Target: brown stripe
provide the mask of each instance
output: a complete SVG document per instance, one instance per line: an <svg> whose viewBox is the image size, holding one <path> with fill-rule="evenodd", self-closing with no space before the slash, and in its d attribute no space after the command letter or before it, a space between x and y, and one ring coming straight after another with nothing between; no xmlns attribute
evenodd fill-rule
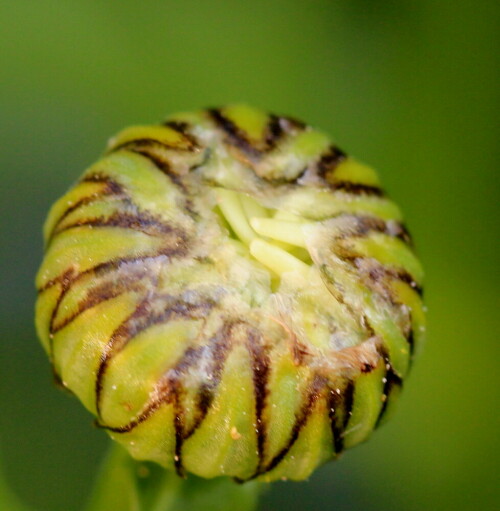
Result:
<svg viewBox="0 0 500 511"><path fill-rule="evenodd" d="M376 186L372 186L359 183L355 183L348 181L334 181L330 186L333 190L345 192L354 195L362 195L382 197L384 193L382 189Z"/></svg>
<svg viewBox="0 0 500 511"><path fill-rule="evenodd" d="M179 477L186 477L185 471L183 466L182 453L182 448L184 440L185 414L181 399L180 381L176 381L172 387L173 394L174 420L175 441L174 454L174 465L176 472Z"/></svg>
<svg viewBox="0 0 500 511"><path fill-rule="evenodd" d="M131 263L144 263L150 260L154 261L165 256L169 257L185 255L187 249L186 245L187 241L186 238L182 238L182 244L174 250L169 247L163 247L155 254L147 254L138 256L118 258L98 264L81 272L77 273L71 268L62 274L49 281L41 287L37 289L37 293L42 293L55 285L60 284L69 279L69 275L71 275L71 283L91 273L95 273L98 277L116 269L121 265Z"/></svg>
<svg viewBox="0 0 500 511"><path fill-rule="evenodd" d="M198 416L196 419L194 424L186 434L186 439L190 437L200 426L206 416L214 398L214 389L217 387L220 380L220 374L222 370L223 364L220 364L218 371L214 370L213 374L215 374L215 383L213 380L210 385L205 382L200 386L197 395L197 402L196 406L198 411Z"/></svg>
<svg viewBox="0 0 500 511"><path fill-rule="evenodd" d="M343 448L342 430L340 422L340 417L339 410L341 406L341 396L334 389L330 389L327 402L328 410L328 414L332 436L335 455L341 452Z"/></svg>
<svg viewBox="0 0 500 511"><path fill-rule="evenodd" d="M224 366L230 349L232 345L231 341L232 329L241 322L235 321L227 321L209 341L208 345L188 348L178 363L166 373L164 377L159 381L153 394L155 397L145 408L138 417L123 427L113 427L97 424L101 427L117 433L126 433L131 431L140 424L144 422L157 410L164 404L174 403L174 425L175 435L174 464L177 472L180 476L184 476L184 469L182 459L182 450L184 442L200 427L207 414L217 388L220 382ZM193 426L188 431L185 424L185 414L182 399L185 391L182 380L190 369L198 366L208 360L212 362L210 373L212 377L211 381L203 383L198 393L198 416Z"/></svg>
<svg viewBox="0 0 500 511"><path fill-rule="evenodd" d="M176 131L184 136L188 135L188 133L190 125L186 122L184 121L168 120L162 123L162 125L170 128Z"/></svg>
<svg viewBox="0 0 500 511"><path fill-rule="evenodd" d="M345 388L342 393L344 411L342 428L344 432L345 431L352 414L352 410L354 399L354 395L355 387L353 381L349 380Z"/></svg>
<svg viewBox="0 0 500 511"><path fill-rule="evenodd" d="M113 180L111 177L102 172L94 172L91 174L87 174L81 179L80 183L102 183L106 185L106 190L108 190L110 194L121 194L125 192L122 185Z"/></svg>
<svg viewBox="0 0 500 511"><path fill-rule="evenodd" d="M337 389L330 389L329 392L327 401L328 409L328 413L335 455L343 451L343 431L344 433L343 418L341 412L343 408L342 405L343 400L341 392L337 392Z"/></svg>
<svg viewBox="0 0 500 511"><path fill-rule="evenodd" d="M105 197L115 195L124 195L123 190L119 184L111 180L104 177L98 177L97 175L88 176L81 181L82 183L87 182L93 182L106 183L102 190L97 191L90 195L80 199L71 206L64 210L55 223L53 229L49 235L47 240L51 240L58 225L69 215L81 207L92 203Z"/></svg>
<svg viewBox="0 0 500 511"><path fill-rule="evenodd" d="M406 339L409 345L410 349L410 356L414 355L415 347L414 331L412 327L410 327L410 329L407 335L406 334ZM410 364L411 362L411 357L410 359ZM410 319L411 321L411 316Z"/></svg>
<svg viewBox="0 0 500 511"><path fill-rule="evenodd" d="M336 455L340 454L344 448L344 435L351 416L354 397L354 384L350 379L342 390L338 389L330 389L328 399L329 412L328 411L331 428L334 451Z"/></svg>
<svg viewBox="0 0 500 511"><path fill-rule="evenodd" d="M347 155L339 148L335 146L331 145L320 157L316 164L316 172L318 176L327 181L331 179L333 173L339 164L347 158Z"/></svg>
<svg viewBox="0 0 500 511"><path fill-rule="evenodd" d="M78 314L66 321L64 321L64 325L55 326L55 320L59 311L62 301L72 285L77 281L87 275L94 273L97 278L101 277L125 264L137 263L141 263L145 264L150 261L155 261L161 257L183 256L187 250L187 239L184 232L180 229L172 228L177 237L173 240L171 245L165 246L160 249L157 254L151 254L140 256L125 258L119 258L99 264L76 274L71 267L62 274L48 282L36 291L41 293L57 284L61 284L61 290L51 314L49 325L50 353L52 357L53 351L53 336L62 326L66 326L79 315Z"/></svg>
<svg viewBox="0 0 500 511"><path fill-rule="evenodd" d="M311 383L308 394L300 410L296 415L294 424L289 438L286 444L272 459L268 464L262 467L260 471L251 476L248 480L253 479L276 468L287 455L299 437L300 433L306 424L308 419L312 412L316 403L319 398L321 393L325 386L326 382L324 378L318 375L315 375Z"/></svg>
<svg viewBox="0 0 500 511"><path fill-rule="evenodd" d="M385 221L379 218L374 217L370 216L363 216L347 215L355 219L355 226L353 232L346 232L342 233L342 237L354 236L357 237L362 237L366 236L372 232L387 233L387 225Z"/></svg>
<svg viewBox="0 0 500 511"><path fill-rule="evenodd" d="M122 149L137 149L141 150L150 149L173 151L192 152L197 148L197 144L192 140L183 134L186 144L185 148L184 146L177 144L170 144L154 138L139 138L128 141L113 147L109 151L110 153L118 151Z"/></svg>
<svg viewBox="0 0 500 511"><path fill-rule="evenodd" d="M104 193L95 193L95 194L83 198L78 201L71 206L67 208L54 224L54 228L49 235L48 239L51 240L55 234L58 226L65 218L75 211L81 207L92 203L101 199L110 194Z"/></svg>
<svg viewBox="0 0 500 511"><path fill-rule="evenodd" d="M256 420L255 427L257 435L257 448L258 460L257 473L261 470L264 462L267 437L267 424L265 420L264 414L268 393L268 384L270 369L270 359L262 343L262 335L254 329L248 331L247 342L247 347L252 359L252 363L253 383L255 399L255 414Z"/></svg>
<svg viewBox="0 0 500 511"><path fill-rule="evenodd" d="M157 295L153 297L147 297L137 305L135 310L113 333L103 350L97 371L95 384L96 408L98 417L100 417L101 399L105 374L113 357L122 351L132 339L142 332L155 325L165 323L174 318L199 319L204 318L215 305L213 301L207 300L194 304L170 295Z"/></svg>
<svg viewBox="0 0 500 511"><path fill-rule="evenodd" d="M149 214L139 211L132 214L118 211L107 217L99 217L82 219L67 225L55 231L53 235L72 229L80 227L114 227L135 230L151 236L158 237L168 234L176 234L174 228Z"/></svg>
<svg viewBox="0 0 500 511"><path fill-rule="evenodd" d="M340 219L345 218L351 218L354 222L354 228L347 229L340 232L336 237L336 239L344 239L350 237L364 237L373 232L378 232L401 240L408 244L411 244L411 238L407 230L404 225L398 222L392 221L387 222L377 217L362 215L354 215L350 213L346 213L336 218Z"/></svg>
<svg viewBox="0 0 500 511"><path fill-rule="evenodd" d="M183 193L187 195L189 191L186 185L182 179L182 176L176 173L175 168L171 166L169 160L162 155L155 152L153 147L148 147L129 145L131 146L125 146L121 149L124 149L139 155L147 159L161 172L171 179L171 181L179 187Z"/></svg>
<svg viewBox="0 0 500 511"><path fill-rule="evenodd" d="M146 148L129 147L128 150L144 157L151 161L157 168L167 175L173 179L178 177L172 169L169 161L165 158L151 151Z"/></svg>
<svg viewBox="0 0 500 511"><path fill-rule="evenodd" d="M410 246L414 245L413 244L413 241L410 233L407 228L403 223L397 222L393 222L392 225L392 231L394 236L400 239Z"/></svg>
<svg viewBox="0 0 500 511"><path fill-rule="evenodd" d="M120 258L100 264L79 273L74 273L73 267L69 269L61 275L47 282L42 288L38 289L38 294L58 284L61 284L61 290L51 314L49 325L49 348L50 358L53 359L53 345L54 335L64 326L66 326L78 316L78 314L63 322L65 325L55 325L55 320L57 316L62 302L65 296L75 282L88 275L94 273L98 279L103 276L125 264L131 264L138 263L147 264L147 262L153 262L162 257L174 255L168 249L155 255L149 255L127 258Z"/></svg>
<svg viewBox="0 0 500 511"><path fill-rule="evenodd" d="M407 284L421 297L423 296L423 289L415 280L406 270L396 270L393 272L395 278Z"/></svg>
<svg viewBox="0 0 500 511"><path fill-rule="evenodd" d="M123 144L114 149L113 152L120 150L127 150L145 157L151 161L154 165L164 173L170 176L173 173L170 166L170 163L164 155L155 152L156 141L151 140L148 142L144 141L141 145L136 143L135 141ZM164 147L159 143L160 148L164 149Z"/></svg>
<svg viewBox="0 0 500 511"><path fill-rule="evenodd" d="M357 254L340 254L341 259L350 263L363 273L368 276L372 282L382 285L386 291L389 298L393 304L400 303L395 301L394 300L391 294L391 289L384 285L384 282L390 280L398 280L408 285L421 297L423 292L422 288L416 281L410 273L403 269L397 269L389 268L381 264L378 260L374 260L369 257L361 256Z"/></svg>
<svg viewBox="0 0 500 511"><path fill-rule="evenodd" d="M184 441L192 436L201 425L206 416L214 398L216 389L219 385L224 367L229 351L232 332L233 328L241 323L238 321L227 321L215 335L210 340L208 345L205 349L205 353L202 359L210 361L211 365L207 372L211 375L210 381L203 381L197 393L197 416L193 425L189 429L184 431Z"/></svg>
<svg viewBox="0 0 500 511"><path fill-rule="evenodd" d="M202 357L203 353L202 347L195 348L190 346L184 353L184 354L178 363L166 373L158 383L152 395L155 396L145 407L139 416L124 426L114 427L97 422L98 427L117 433L128 433L147 420L156 411L164 404L171 403L180 398L179 391L176 387L178 386L180 377Z"/></svg>
<svg viewBox="0 0 500 511"><path fill-rule="evenodd" d="M88 274L95 273L97 277L110 271L118 270L121 265L139 262L145 264L149 260L154 261L159 257L163 257L163 255L151 257L143 257L127 259L120 259L101 264L77 274L71 268L57 278L50 281L42 288L38 290L39 293L57 284L61 284L61 290L51 314L49 325L49 333L51 349L50 350L52 355L53 336L61 329L66 326L83 312L89 308L94 306L103 301L112 297L110 292L102 292L96 291L95 296L92 290L88 293L87 297L79 307L78 311L64 320L62 324L56 325L55 321L63 299L74 283ZM100 300L96 297L100 294Z"/></svg>
<svg viewBox="0 0 500 511"><path fill-rule="evenodd" d="M52 310L49 323L49 350L51 361L53 361L53 357L54 355L53 350L54 324L63 299L70 287L73 281L74 277L74 269L69 269L60 276L58 282L61 286L61 291ZM54 369L54 374L57 374L55 368Z"/></svg>
<svg viewBox="0 0 500 511"><path fill-rule="evenodd" d="M232 324L227 323L210 339L208 345L188 348L177 364L166 372L164 376L160 379L151 395L156 396L145 407L138 417L124 426L114 427L98 423L99 427L118 433L126 433L131 431L146 420L163 404L173 402L176 397L180 399L181 394L179 390L174 392L174 387L181 385L181 379L191 367L195 367L201 361L209 360L218 361L213 365L212 380L209 385L202 384L199 391L200 415L194 426L189 430L183 429L182 442L190 437L201 424L212 402L214 393L220 382L223 367L231 345L229 341Z"/></svg>
<svg viewBox="0 0 500 511"><path fill-rule="evenodd" d="M302 131L307 128L307 124L300 120L293 117L287 116L280 116L279 118L283 128L286 132L297 131Z"/></svg>
<svg viewBox="0 0 500 511"><path fill-rule="evenodd" d="M270 151L275 148L280 139L285 135L284 124L282 119L274 114L270 114L268 123L264 139L265 143L265 152Z"/></svg>
<svg viewBox="0 0 500 511"><path fill-rule="evenodd" d="M192 148L196 148L200 147L199 142L193 134L189 132L190 126L187 122L170 120L162 124L174 130L183 136Z"/></svg>
<svg viewBox="0 0 500 511"><path fill-rule="evenodd" d="M198 409L198 416L193 426L188 431L184 423L178 417L183 417L183 408L181 403L178 404L181 409L180 414L176 414L176 423L180 429L176 429L175 465L177 473L181 476L185 475L182 460L182 448L185 441L196 432L203 422L207 414L217 388L220 382L223 370L231 344L232 329L240 322L230 322L224 323L224 325L211 340L207 351L199 360L209 360L213 362L212 369L210 372L212 378L209 385L205 385L200 388L199 399L198 403L202 403L202 407Z"/></svg>
<svg viewBox="0 0 500 511"><path fill-rule="evenodd" d="M402 379L395 373L391 364L389 358L386 354L384 358L386 366L386 370L383 391L383 396L384 400L378 417L376 423L375 427L378 427L381 421L387 410L389 402L391 395L393 391L396 387L402 387L403 383Z"/></svg>
<svg viewBox="0 0 500 511"><path fill-rule="evenodd" d="M117 297L125 292L138 291L144 288L142 281L145 277L151 276L149 268L141 264L138 268L133 268L127 269L126 274L114 276L107 281L100 283L87 291L85 296L78 304L77 310L65 318L57 324L53 324L51 330L53 335L70 324L86 311L99 305L104 302Z"/></svg>
<svg viewBox="0 0 500 511"><path fill-rule="evenodd" d="M233 121L223 115L219 108L213 108L206 110L219 129L220 129L226 134L228 142L243 152L252 159L259 159L261 155L261 151L257 148L248 140L246 136Z"/></svg>

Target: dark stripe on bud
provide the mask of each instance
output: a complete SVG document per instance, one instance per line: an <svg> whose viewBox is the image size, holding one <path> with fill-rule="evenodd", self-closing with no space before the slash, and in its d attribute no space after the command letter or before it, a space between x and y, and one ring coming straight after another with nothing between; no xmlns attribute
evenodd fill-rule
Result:
<svg viewBox="0 0 500 511"><path fill-rule="evenodd" d="M168 322L173 319L203 319L215 305L214 301L200 299L198 303L191 303L170 295L155 295L152 297L148 297L138 304L135 310L114 332L102 352L95 383L96 407L98 418L101 414L101 401L104 377L107 369L113 358L120 352L139 334L152 326Z"/></svg>
<svg viewBox="0 0 500 511"><path fill-rule="evenodd" d="M75 211L84 206L110 196L121 196L126 197L123 188L117 183L112 180L108 177L103 175L94 174L87 176L81 180L81 183L102 183L105 185L102 189L80 199L66 209L62 213L54 224L54 226L47 239L48 244L55 234L58 225L68 216Z"/></svg>
<svg viewBox="0 0 500 511"><path fill-rule="evenodd" d="M99 423L98 426L116 433L128 433L151 417L163 404L174 403L174 420L175 438L174 463L177 473L181 476L185 475L182 460L182 450L184 442L191 437L202 424L208 412L220 382L225 363L233 341L232 336L232 331L234 327L241 323L237 321L227 321L209 340L207 345L187 348L184 354L174 367L167 370L164 376L160 379L151 395L155 396L152 400L136 418L125 426L117 427L110 426ZM190 429L186 429L184 408L182 402L183 390L183 379L189 370L196 370L199 364L207 360L211 361L211 365L208 369L212 377L209 385L205 384L198 391L198 405L197 416L193 425Z"/></svg>
<svg viewBox="0 0 500 511"><path fill-rule="evenodd" d="M347 181L336 181L329 185L333 190L345 192L354 195L365 195L381 197L385 195L382 189L376 186L372 186L359 183L355 183Z"/></svg>
<svg viewBox="0 0 500 511"><path fill-rule="evenodd" d="M395 373L390 362L389 356L385 355L384 358L386 366L386 371L384 379L383 396L383 404L378 416L375 427L378 427L386 412L388 407L389 401L391 399L391 395L394 389L402 387L403 383L402 379Z"/></svg>
<svg viewBox="0 0 500 511"><path fill-rule="evenodd" d="M67 225L62 228L55 231L55 235L68 230L80 227L112 227L129 229L141 232L150 236L158 237L168 235L172 235L176 236L175 229L149 214L139 211L134 214L125 213L118 211L107 217L102 217L82 219Z"/></svg>
<svg viewBox="0 0 500 511"><path fill-rule="evenodd" d="M322 154L316 164L316 172L318 176L326 181L330 181L332 177L335 170L339 164L347 158L346 153L336 146L333 145L328 148L328 150Z"/></svg>
<svg viewBox="0 0 500 511"><path fill-rule="evenodd" d="M208 110L209 115L215 123L217 127L225 133L228 142L240 150L252 159L259 159L261 155L261 151L252 145L245 135L233 121L223 115L220 109L214 108Z"/></svg>
<svg viewBox="0 0 500 511"><path fill-rule="evenodd" d="M303 401L303 405L295 417L295 422L292 428L289 439L285 446L275 455L271 461L247 480L253 479L274 469L282 462L299 437L300 433L306 424L309 417L313 411L317 401L326 384L324 377L315 374L312 381L307 395Z"/></svg>
<svg viewBox="0 0 500 511"><path fill-rule="evenodd" d="M255 415L257 439L258 464L257 471L260 472L264 461L265 446L267 438L267 425L265 421L264 414L268 392L268 384L270 369L270 360L262 343L262 336L259 332L249 329L247 339L247 348L251 356L252 362L252 366L255 402Z"/></svg>
<svg viewBox="0 0 500 511"><path fill-rule="evenodd" d="M190 126L187 122L179 121L168 121L162 124L168 127L181 134L192 148L199 148L200 146L199 142L193 134L189 132Z"/></svg>

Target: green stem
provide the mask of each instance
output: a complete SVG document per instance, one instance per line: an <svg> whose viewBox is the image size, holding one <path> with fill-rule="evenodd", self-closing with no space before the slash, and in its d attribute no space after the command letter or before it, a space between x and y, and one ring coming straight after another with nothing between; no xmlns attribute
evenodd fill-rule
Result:
<svg viewBox="0 0 500 511"><path fill-rule="evenodd" d="M93 494L85 511L110 511L114 510L127 511L231 511L235 509L242 511L252 511L256 509L260 485L254 482L241 485L234 483L230 478L220 478L206 480L193 476L183 479L172 472L153 464L134 461L123 448L113 444L98 476Z"/></svg>
<svg viewBox="0 0 500 511"><path fill-rule="evenodd" d="M0 465L0 510L17 511L30 511L28 507L23 504L17 496L10 488L6 480L2 466Z"/></svg>

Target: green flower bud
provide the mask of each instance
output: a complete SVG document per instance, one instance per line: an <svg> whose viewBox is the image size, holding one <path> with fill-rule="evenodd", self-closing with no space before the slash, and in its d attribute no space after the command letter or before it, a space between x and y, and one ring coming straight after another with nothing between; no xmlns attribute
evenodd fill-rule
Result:
<svg viewBox="0 0 500 511"><path fill-rule="evenodd" d="M87 170L73 188L52 207L45 225L46 255L37 277L38 297L36 319L38 333L59 380L96 416L98 424L135 457L208 478L226 474L240 480L305 479L320 464L369 437L398 394L415 349L422 343L425 322L421 298L422 268L414 253L398 207L384 195L375 172L338 149L326 135L298 121L238 105L173 116L161 125L131 127L113 137L103 158Z"/></svg>

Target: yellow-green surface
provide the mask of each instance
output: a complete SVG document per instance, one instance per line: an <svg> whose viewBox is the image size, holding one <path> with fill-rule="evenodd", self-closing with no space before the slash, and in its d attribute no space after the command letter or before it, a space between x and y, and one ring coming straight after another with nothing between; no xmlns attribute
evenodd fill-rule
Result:
<svg viewBox="0 0 500 511"><path fill-rule="evenodd" d="M44 228L44 258L37 274L36 329L58 379L136 459L156 462L179 475L192 473L205 478L229 476L241 481L305 480L323 462L339 457L344 449L366 440L392 405L425 338L426 324L422 296L423 272L398 209L376 182L376 173L337 148L324 133L289 117L277 116L242 103L168 117L163 124L127 128L112 138L103 157L84 172L74 187L51 207ZM335 204L337 210L313 211L319 199ZM293 199L302 192L311 200L299 204Z"/></svg>
<svg viewBox="0 0 500 511"><path fill-rule="evenodd" d="M261 509L492 509L497 499L496 474L498 411L495 403L497 274L495 270L496 154L498 103L494 81L494 29L498 14L492 3L452 2L251 2L235 6L234 2L143 2L140 8L134 3L40 2L2 3L0 17L5 21L1 37L2 76L0 94L3 133L0 171L2 218L2 399L1 436L4 464L15 489L40 509L74 509L81 502L103 448L103 436L89 429L90 416L80 410L80 405L49 387L47 365L32 328L32 278L41 254L40 224L50 203L63 192L79 172L96 158L105 138L126 124L155 122L163 113L243 100L264 108L301 117L333 134L341 147L378 168L385 187L402 207L425 266L430 335L426 347L411 376L396 415L369 443L352 451L339 462L319 470L308 483L276 485L263 499ZM258 118L247 129L258 129Z"/></svg>

